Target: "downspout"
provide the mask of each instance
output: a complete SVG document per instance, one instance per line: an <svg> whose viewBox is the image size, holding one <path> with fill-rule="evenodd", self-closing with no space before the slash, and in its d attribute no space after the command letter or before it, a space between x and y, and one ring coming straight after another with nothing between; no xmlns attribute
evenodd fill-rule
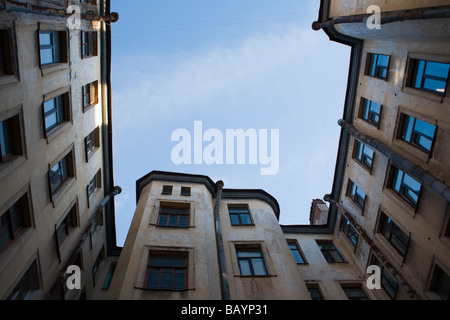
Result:
<svg viewBox="0 0 450 320"><path fill-rule="evenodd" d="M395 166L418 180L423 184L429 187L448 202L450 202L450 187L440 180L400 154L391 149L377 139L359 131L345 120L339 120L338 124L359 141L371 147L390 159Z"/></svg>
<svg viewBox="0 0 450 320"><path fill-rule="evenodd" d="M386 24L400 21L417 20L435 19L446 18L450 18L450 6L441 6L443 7L422 8L420 9L404 10L385 12L381 12L381 24ZM367 21L373 14L361 14L357 15L353 15L335 18L322 23L315 21L312 26L313 30L318 30L330 27L338 24L357 23L362 23Z"/></svg>
<svg viewBox="0 0 450 320"><path fill-rule="evenodd" d="M46 299L50 299L55 294L57 289L61 286L65 276L68 267L74 264L80 253L82 247L90 232L95 221L100 215L103 209L109 201L109 200L122 192L121 187L116 186L110 194L105 197L99 205L94 213L88 221L86 227L81 235L77 245L73 251L69 259L60 273L54 285L51 289L46 296Z"/></svg>
<svg viewBox="0 0 450 320"><path fill-rule="evenodd" d="M11 11L27 13L35 14L39 14L51 16L68 17L74 14L71 10L51 8L37 5L10 0L0 0L0 11L6 10ZM113 23L118 21L119 17L118 13L113 12L113 13L103 16L96 15L85 13L80 13L80 18L84 20L95 21L103 21Z"/></svg>
<svg viewBox="0 0 450 320"><path fill-rule="evenodd" d="M336 206L342 214L354 227L358 233L369 245L372 251L383 265L392 275L398 282L399 284L412 299L420 299L420 297L415 291L405 280L401 275L395 268L388 259L376 245L361 225L359 225L350 213L342 207L342 205L333 199L328 194L324 196L324 200Z"/></svg>
<svg viewBox="0 0 450 320"><path fill-rule="evenodd" d="M216 184L217 189L216 198L214 209L215 230L217 250L218 254L219 266L219 272L221 279L221 292L223 300L230 300L230 296L228 282L226 263L223 242L221 225L219 211L220 203L222 194L222 190L224 185L223 181L218 181Z"/></svg>

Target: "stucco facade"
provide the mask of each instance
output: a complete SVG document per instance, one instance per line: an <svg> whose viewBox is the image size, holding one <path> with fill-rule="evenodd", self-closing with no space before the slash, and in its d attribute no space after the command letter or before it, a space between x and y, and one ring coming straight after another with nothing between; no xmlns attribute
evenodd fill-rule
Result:
<svg viewBox="0 0 450 320"><path fill-rule="evenodd" d="M0 251L0 299L50 299L55 298L76 299L92 297L99 280L98 261L106 258L111 249L106 242L106 231L107 217L111 215L111 204L99 206L106 196L112 192L112 168L109 163L107 150L110 146L107 122L109 111L106 50L107 36L106 24L98 17L107 15L108 1L97 1L95 5L76 1L82 15L88 13L97 18L76 20L80 24L73 29L68 23L71 17L67 1L53 1L46 7L42 7L42 1L23 1L16 3L5 2L0 15L0 25L2 36L2 63L6 68L0 77L0 120L2 124L2 160L0 164L0 214L2 218L2 241ZM66 264L73 259L72 263L81 266L81 290L66 290L61 280L66 270ZM83 32L91 35L89 54L83 51ZM93 138L89 147L85 139L92 133ZM84 98L89 90L89 102ZM80 250L77 256L73 257L75 250ZM98 217L93 219L97 211Z"/></svg>

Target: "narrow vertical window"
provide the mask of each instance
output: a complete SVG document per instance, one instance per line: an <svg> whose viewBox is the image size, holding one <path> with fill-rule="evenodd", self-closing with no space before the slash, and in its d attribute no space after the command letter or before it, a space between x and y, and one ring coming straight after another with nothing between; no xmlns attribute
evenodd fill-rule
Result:
<svg viewBox="0 0 450 320"><path fill-rule="evenodd" d="M343 233L350 242L354 248L355 247L356 247L358 240L359 235L355 228L350 222L349 220L348 220L344 217L342 217L342 231Z"/></svg>
<svg viewBox="0 0 450 320"><path fill-rule="evenodd" d="M349 301L350 300L368 300L368 298L363 289L361 285L344 285L346 286L342 286L342 288L346 295Z"/></svg>
<svg viewBox="0 0 450 320"><path fill-rule="evenodd" d="M43 108L45 131L46 135L63 123L63 122L70 121L70 116L68 108L69 99L68 97L68 93L67 93L51 99L43 103Z"/></svg>
<svg viewBox="0 0 450 320"><path fill-rule="evenodd" d="M292 253L297 264L304 264L306 263L304 258L300 251L299 247L298 247L296 242L290 242L292 241L288 242L288 245Z"/></svg>
<svg viewBox="0 0 450 320"><path fill-rule="evenodd" d="M31 223L30 210L28 198L28 193L26 193L5 212L1 214L0 219L0 251L5 248L8 244L17 239L20 235L22 230L30 227Z"/></svg>
<svg viewBox="0 0 450 320"><path fill-rule="evenodd" d="M389 68L390 56L387 55L370 53L368 56L369 62L368 66L367 75L374 77L376 77L382 79L387 80Z"/></svg>
<svg viewBox="0 0 450 320"><path fill-rule="evenodd" d="M98 102L98 81L94 81L94 82L87 84L82 87L83 103L83 107L85 112L90 107L96 105Z"/></svg>
<svg viewBox="0 0 450 320"><path fill-rule="evenodd" d="M95 152L100 146L100 140L99 135L100 137L100 130L98 126L96 129L92 131L89 135L85 137L85 145L86 161L88 161Z"/></svg>
<svg viewBox="0 0 450 320"><path fill-rule="evenodd" d="M354 151L354 158L365 167L370 170L371 168L372 170L374 155L374 151L370 148L361 142L357 140L355 140Z"/></svg>
<svg viewBox="0 0 450 320"><path fill-rule="evenodd" d="M434 292L438 295L440 299L445 300L450 300L450 276L443 270L438 266L436 265L433 273L430 287L430 291Z"/></svg>
<svg viewBox="0 0 450 320"><path fill-rule="evenodd" d="M25 300L30 299L30 294L40 289L38 270L36 259L28 269L24 275L16 286L10 294L7 299L10 300Z"/></svg>
<svg viewBox="0 0 450 320"><path fill-rule="evenodd" d="M359 208L363 209L364 207L365 202L366 198L366 195L353 181L349 180L347 194L349 198L353 200L353 201Z"/></svg>
<svg viewBox="0 0 450 320"><path fill-rule="evenodd" d="M11 49L11 41L10 32L7 30L0 30L0 77L3 76L11 75L15 73L14 68L14 60L13 55Z"/></svg>
<svg viewBox="0 0 450 320"><path fill-rule="evenodd" d="M392 220L392 219L385 214L381 212L380 221L379 232L384 236L400 255L404 257L409 243L409 239L408 235L401 230Z"/></svg>
<svg viewBox="0 0 450 320"><path fill-rule="evenodd" d="M173 227L186 228L190 226L190 204L166 203L161 203L159 213L157 224L158 226Z"/></svg>
<svg viewBox="0 0 450 320"><path fill-rule="evenodd" d="M394 299L398 290L399 285L397 281L394 278L386 269L382 264L377 258L373 257L372 260L371 264L376 265L380 268L381 272L381 285L391 299Z"/></svg>
<svg viewBox="0 0 450 320"><path fill-rule="evenodd" d="M86 31L82 31L82 36L81 34L82 40L82 55L84 58L88 57L97 56L97 50L98 52L97 45L97 32Z"/></svg>
<svg viewBox="0 0 450 320"><path fill-rule="evenodd" d="M19 156L23 154L22 147L22 142L20 120L19 114L0 122L0 164L10 161L14 159L14 157Z"/></svg>
<svg viewBox="0 0 450 320"><path fill-rule="evenodd" d="M360 113L359 116L360 118L377 127L379 127L380 123L381 113L381 105L373 101L363 98L362 97Z"/></svg>
<svg viewBox="0 0 450 320"><path fill-rule="evenodd" d="M330 241L316 241L318 245L320 250L327 261L327 262L332 263L340 263L345 262L344 258L342 256L338 251L334 244Z"/></svg>

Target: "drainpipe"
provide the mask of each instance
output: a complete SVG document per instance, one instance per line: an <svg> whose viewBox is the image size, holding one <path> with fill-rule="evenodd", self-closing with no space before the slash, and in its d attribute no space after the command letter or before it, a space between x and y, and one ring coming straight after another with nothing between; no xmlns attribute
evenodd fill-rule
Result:
<svg viewBox="0 0 450 320"><path fill-rule="evenodd" d="M342 119L337 122L338 124L359 141L375 149L392 161L394 165L403 171L419 180L423 184L429 187L448 202L450 202L450 187L440 180L429 173L419 166L415 164L408 159L388 147L380 141L370 136L359 131L349 123Z"/></svg>
<svg viewBox="0 0 450 320"><path fill-rule="evenodd" d="M223 245L222 232L219 211L220 203L222 194L222 190L224 185L223 181L219 181L216 183L217 191L216 196L216 200L214 208L215 230L218 255L219 265L219 273L221 276L221 291L223 300L230 300L230 296L228 282L226 263L224 249Z"/></svg>
<svg viewBox="0 0 450 320"><path fill-rule="evenodd" d="M56 281L56 282L52 288L46 296L47 299L51 298L55 293L58 288L62 285L62 281L64 280L67 268L74 264L80 253L82 247L90 232L95 221L100 215L103 209L112 197L114 197L122 192L121 187L116 186L110 194L105 197L99 205L94 213L88 221L86 226L79 240L77 245L73 251L69 259L65 265Z"/></svg>
<svg viewBox="0 0 450 320"><path fill-rule="evenodd" d="M10 0L0 0L0 11L6 10L11 11L27 13L36 14L40 14L52 16L67 17L72 15L73 13L71 10L51 8L37 5ZM81 13L80 18L84 20L95 21L103 21L113 23L118 21L119 17L118 13L114 12L113 13L103 16Z"/></svg>
<svg viewBox="0 0 450 320"><path fill-rule="evenodd" d="M332 199L331 195L328 194L324 196L324 200L336 206L343 215L354 227L358 233L369 245L372 251L383 265L392 275L398 282L399 284L412 299L420 299L420 297L415 291L405 280L401 275L395 268L388 259L376 245L362 226L358 224L351 214L344 208L336 200Z"/></svg>
<svg viewBox="0 0 450 320"><path fill-rule="evenodd" d="M386 24L400 21L417 20L435 19L446 18L450 18L450 6L444 6L440 7L424 8L418 9L383 12L381 14L381 24ZM362 14L358 15L355 15L340 17L329 20L322 23L315 21L312 25L313 30L318 30L330 27L338 24L357 23L362 23L367 21L367 19L373 14Z"/></svg>

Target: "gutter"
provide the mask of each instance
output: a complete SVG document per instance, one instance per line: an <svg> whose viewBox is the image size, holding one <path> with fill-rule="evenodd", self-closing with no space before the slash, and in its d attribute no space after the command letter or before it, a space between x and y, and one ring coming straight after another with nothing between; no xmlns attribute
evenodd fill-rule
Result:
<svg viewBox="0 0 450 320"><path fill-rule="evenodd" d="M47 15L50 16L68 17L73 15L75 13L70 9L70 5L67 9L62 9L52 8L21 2L10 0L0 0L0 11L6 10L11 11L26 13ZM113 12L107 15L103 16L81 13L80 18L84 20L95 21L101 21L113 23L118 21L119 17L118 13Z"/></svg>
<svg viewBox="0 0 450 320"><path fill-rule="evenodd" d="M219 263L219 272L221 280L221 292L223 300L230 300L230 294L229 290L226 263L223 242L221 225L219 211L220 203L222 195L222 190L224 185L223 181L218 181L216 184L217 188L216 199L214 210L215 229L217 250Z"/></svg>
<svg viewBox="0 0 450 320"><path fill-rule="evenodd" d="M386 12L381 12L380 23L385 24L404 21L420 20L450 18L450 6L443 6L441 7L436 7L407 10L402 10ZM321 23L317 21L312 24L313 31L314 30L326 29L338 24L359 23L366 23L367 21L373 14L360 14L358 15L353 15L334 18Z"/></svg>

